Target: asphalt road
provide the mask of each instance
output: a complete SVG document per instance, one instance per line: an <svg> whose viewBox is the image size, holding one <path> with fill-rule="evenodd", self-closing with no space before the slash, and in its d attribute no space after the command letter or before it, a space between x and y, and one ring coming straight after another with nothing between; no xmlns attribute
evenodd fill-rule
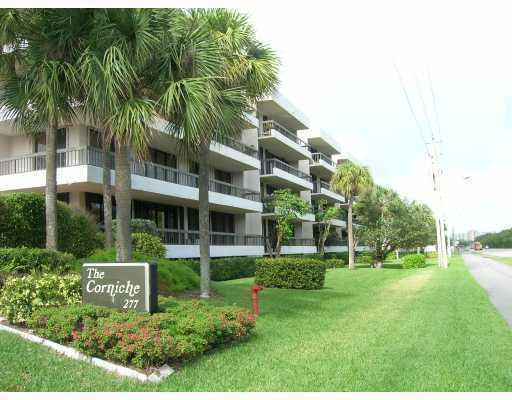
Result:
<svg viewBox="0 0 512 400"><path fill-rule="evenodd" d="M478 282L488 293L491 301L512 328L512 266L508 266L499 262L480 256L469 253L465 253L463 257L468 269Z"/></svg>

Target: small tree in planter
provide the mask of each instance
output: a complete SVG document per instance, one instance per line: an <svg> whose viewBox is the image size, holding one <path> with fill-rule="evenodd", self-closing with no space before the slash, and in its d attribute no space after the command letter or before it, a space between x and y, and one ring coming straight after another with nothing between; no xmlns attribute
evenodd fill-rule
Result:
<svg viewBox="0 0 512 400"><path fill-rule="evenodd" d="M270 243L267 244L271 255L275 254L276 257L279 257L281 252L281 248L284 241L293 237L293 223L308 212L309 208L309 204L299 196L295 194L289 189L282 189L274 192L266 201L266 205L273 208L276 218L276 244L273 252Z"/></svg>
<svg viewBox="0 0 512 400"><path fill-rule="evenodd" d="M318 203L318 207L316 215L316 221L319 222L319 234L318 249L319 253L323 256L325 251L325 243L330 231L332 220L338 218L341 213L341 209L333 206L328 206L327 200L320 200Z"/></svg>

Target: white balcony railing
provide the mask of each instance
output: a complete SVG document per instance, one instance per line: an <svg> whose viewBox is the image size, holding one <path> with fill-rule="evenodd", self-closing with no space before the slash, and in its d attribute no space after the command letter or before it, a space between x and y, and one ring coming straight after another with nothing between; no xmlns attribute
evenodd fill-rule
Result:
<svg viewBox="0 0 512 400"><path fill-rule="evenodd" d="M268 121L263 121L263 128L260 136L270 136L273 129L277 131L289 139L293 141L303 147L309 150L309 145L295 134L285 128L281 125L275 121L271 120L266 120Z"/></svg>
<svg viewBox="0 0 512 400"><path fill-rule="evenodd" d="M131 164L131 170L132 174L142 176L167 182L197 188L198 186L198 175L178 170L174 168L153 163L146 161L137 161L133 160ZM57 166L58 168L88 165L99 167L103 167L103 154L102 150L92 147L82 147L80 148L57 150ZM0 160L0 176L16 174L42 170L46 169L46 157L45 153L36 153L3 160ZM209 190L213 192L220 193L250 200L260 202L260 193L241 187L217 180L211 179L209 183ZM109 165L114 169L114 155L110 155Z"/></svg>

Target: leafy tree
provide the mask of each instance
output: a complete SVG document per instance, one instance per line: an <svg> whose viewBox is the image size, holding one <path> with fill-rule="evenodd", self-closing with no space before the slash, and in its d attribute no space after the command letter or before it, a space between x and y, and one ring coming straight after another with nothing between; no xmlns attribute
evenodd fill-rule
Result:
<svg viewBox="0 0 512 400"><path fill-rule="evenodd" d="M318 223L319 234L318 247L319 253L323 256L325 252L325 242L329 234L333 219L339 218L341 213L341 209L333 206L329 206L327 200L319 200L317 204L318 206L317 211L315 216Z"/></svg>
<svg viewBox="0 0 512 400"><path fill-rule="evenodd" d="M406 203L408 210L408 219L407 224L411 228L407 230L407 235L403 238L402 247L410 249L417 248L421 248L436 242L435 220L431 209L426 205L414 201L410 203Z"/></svg>
<svg viewBox="0 0 512 400"><path fill-rule="evenodd" d="M373 186L373 180L367 167L360 166L355 164L349 160L346 160L337 166L335 173L332 177L330 184L332 190L343 195L347 203L347 226L348 240L349 262L349 269L355 269L354 258L355 246L354 246L353 223L353 208L355 199Z"/></svg>
<svg viewBox="0 0 512 400"><path fill-rule="evenodd" d="M76 116L74 108L79 81L75 66L81 42L90 29L90 11L74 9L5 9L0 12L0 108L8 119L13 119L16 126L26 132L40 132L45 129L46 164L45 215L46 237L46 248L57 249L57 164L56 139L59 126L73 121Z"/></svg>
<svg viewBox="0 0 512 400"><path fill-rule="evenodd" d="M400 248L421 247L432 243L435 226L431 211L424 205L404 200L393 190L376 185L371 191L367 192L360 197L355 208L361 225L359 229L360 239L370 246L373 251L373 256L376 267L380 268L387 255L395 250Z"/></svg>
<svg viewBox="0 0 512 400"><path fill-rule="evenodd" d="M294 223L309 211L310 207L308 203L289 189L281 189L275 191L266 201L266 206L273 207L276 218L276 243L273 253L270 245L271 254L275 253L276 258L280 256L282 244L287 240L293 237L294 231Z"/></svg>
<svg viewBox="0 0 512 400"><path fill-rule="evenodd" d="M496 233L489 233L483 234L478 237L474 240L480 242L484 247L488 246L491 248L512 248L512 229L506 229Z"/></svg>

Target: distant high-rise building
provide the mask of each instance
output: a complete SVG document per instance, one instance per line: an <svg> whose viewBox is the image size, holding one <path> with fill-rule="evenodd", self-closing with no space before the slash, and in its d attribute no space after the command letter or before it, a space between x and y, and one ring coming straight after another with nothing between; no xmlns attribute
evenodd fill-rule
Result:
<svg viewBox="0 0 512 400"><path fill-rule="evenodd" d="M475 240L478 235L478 231L474 230L469 230L467 233L467 240L470 241L475 241Z"/></svg>

